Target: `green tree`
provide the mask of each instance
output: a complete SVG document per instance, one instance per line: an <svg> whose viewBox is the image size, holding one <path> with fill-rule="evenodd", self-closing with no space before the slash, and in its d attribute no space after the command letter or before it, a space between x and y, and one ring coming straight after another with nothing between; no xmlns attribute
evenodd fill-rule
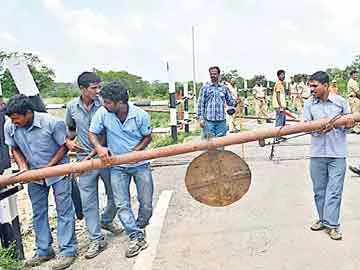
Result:
<svg viewBox="0 0 360 270"><path fill-rule="evenodd" d="M301 80L305 79L305 84L306 82L306 81L309 77L309 75L307 74L301 73L297 73L299 74L293 74L295 75L291 77L294 77L295 82L299 83Z"/></svg>
<svg viewBox="0 0 360 270"><path fill-rule="evenodd" d="M228 81L232 79L235 79L238 89L243 89L244 87L244 78L240 76L238 71L236 70L231 70L228 72L224 72L220 74L220 81L225 82L223 81Z"/></svg>
<svg viewBox="0 0 360 270"><path fill-rule="evenodd" d="M41 61L39 57L31 53L27 53L11 52L0 51L0 67L6 62L6 60L13 56L18 56L23 58L26 62L37 86L41 94L41 95L45 96L52 92L54 86L55 74L53 70L48 67ZM15 84L13 80L9 71L5 70L3 74L0 77L3 93L4 96L8 98L12 96L18 92Z"/></svg>
<svg viewBox="0 0 360 270"><path fill-rule="evenodd" d="M256 83L260 83L265 87L266 87L267 81L266 77L263 75L253 75L255 76L247 81L248 83L248 89L252 89L256 84Z"/></svg>
<svg viewBox="0 0 360 270"><path fill-rule="evenodd" d="M93 71L97 73L105 83L114 80L119 80L123 82L127 88L128 88L130 97L148 97L152 95L152 91L150 83L148 81L144 81L141 77L133 74L131 74L126 71L103 71L95 69Z"/></svg>
<svg viewBox="0 0 360 270"><path fill-rule="evenodd" d="M152 95L156 98L166 98L168 95L168 83L161 82L157 80L151 83L152 93L153 93Z"/></svg>

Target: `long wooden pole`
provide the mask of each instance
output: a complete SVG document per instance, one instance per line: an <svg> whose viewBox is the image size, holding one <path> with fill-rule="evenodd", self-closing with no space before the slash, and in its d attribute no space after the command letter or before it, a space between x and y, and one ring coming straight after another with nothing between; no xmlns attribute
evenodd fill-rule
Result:
<svg viewBox="0 0 360 270"><path fill-rule="evenodd" d="M76 162L44 168L26 171L18 175L6 175L0 176L0 187L17 183L26 183L42 179L53 176L60 176L72 173L78 173L91 170L109 167L124 164L133 163L144 160L148 160L176 155L209 149L213 149L224 146L249 142L269 138L294 134L298 133L315 131L325 127L332 119L327 118L319 120L285 126L281 128L277 127L260 129L233 134L223 137L192 143L179 144L158 148L151 150L137 151L111 157L111 164L106 163L98 159ZM355 113L342 116L333 123L334 127L344 126L346 122L352 119L360 123L360 113Z"/></svg>

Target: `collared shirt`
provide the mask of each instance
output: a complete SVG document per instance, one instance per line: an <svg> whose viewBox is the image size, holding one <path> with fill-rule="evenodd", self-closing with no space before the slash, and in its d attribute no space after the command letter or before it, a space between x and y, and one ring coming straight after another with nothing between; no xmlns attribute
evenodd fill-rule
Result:
<svg viewBox="0 0 360 270"><path fill-rule="evenodd" d="M311 146L310 157L322 157L341 158L345 158L347 150L346 139L346 129L341 127L332 130L326 133L313 132L311 139ZM304 121L309 121L316 120L324 118L332 118L339 115L350 113L349 108L345 99L338 95L334 94L329 94L328 99L323 102L316 98L312 97L305 102L304 109Z"/></svg>
<svg viewBox="0 0 360 270"><path fill-rule="evenodd" d="M286 107L285 92L284 83L281 81L277 81L274 87L273 96L272 100L273 108L279 108L280 106L281 105L282 107ZM280 101L281 103L282 104L278 104L277 97L277 93L280 93Z"/></svg>
<svg viewBox="0 0 360 270"><path fill-rule="evenodd" d="M289 86L289 90L290 94L296 95L297 93L297 84L295 81L294 83L290 83Z"/></svg>
<svg viewBox="0 0 360 270"><path fill-rule="evenodd" d="M65 122L54 117L46 113L34 112L33 122L30 127L18 127L14 124L12 124L10 119L7 120L5 124L5 143L11 147L18 147L21 151L26 159L30 170L31 169L44 168L54 156L61 146L65 144L66 136L66 127ZM64 178L64 176L57 176L55 177L50 177L45 179L46 184L49 186ZM64 164L69 162L69 157L67 155L57 164Z"/></svg>
<svg viewBox="0 0 360 270"><path fill-rule="evenodd" d="M102 106L102 102L99 98L95 99L91 106L89 111L86 110L82 101L81 97L77 97L68 103L66 109L65 118L66 124L69 130L76 130L77 142L78 140L79 144L85 151L84 153L80 153L79 152L80 156L87 155L93 150L93 147L89 140L88 135L91 121L97 110Z"/></svg>
<svg viewBox="0 0 360 270"><path fill-rule="evenodd" d="M357 92L359 91L359 87L357 81L356 81L352 78L350 78L347 85L347 90L349 94L350 97L355 97Z"/></svg>
<svg viewBox="0 0 360 270"><path fill-rule="evenodd" d="M306 86L304 82L302 80L297 86L297 93L302 95L305 91Z"/></svg>
<svg viewBox="0 0 360 270"><path fill-rule="evenodd" d="M226 105L235 107L237 105L237 101L233 98L228 87L222 84L216 85L212 83L208 83L200 89L200 92L198 104L198 119L203 119L213 121L221 121L226 119L225 110L225 102Z"/></svg>
<svg viewBox="0 0 360 270"><path fill-rule="evenodd" d="M99 108L92 119L89 131L96 134L100 134L105 127L106 131L107 145L111 152L116 155L132 152L135 147L139 144L143 137L148 136L152 131L149 115L143 110L129 103L129 107L128 114L123 124L115 113L107 111L105 107ZM149 161L142 161L132 164L123 164L119 167L135 167L146 163Z"/></svg>
<svg viewBox="0 0 360 270"><path fill-rule="evenodd" d="M252 92L254 96L256 99L261 98L265 98L265 88L263 86L259 86L255 85Z"/></svg>

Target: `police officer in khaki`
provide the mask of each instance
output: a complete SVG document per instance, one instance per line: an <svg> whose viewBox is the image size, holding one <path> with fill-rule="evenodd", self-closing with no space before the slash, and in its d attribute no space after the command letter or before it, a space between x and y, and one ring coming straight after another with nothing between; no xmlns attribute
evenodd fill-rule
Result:
<svg viewBox="0 0 360 270"><path fill-rule="evenodd" d="M237 118L241 117L241 113L242 109L241 106L242 106L240 102L235 108L235 113L231 115L227 115L227 120L229 127L229 131L230 133L234 133L238 131L237 127ZM231 78L230 81L231 82L225 82L225 85L228 87L233 98L236 99L238 98L238 91L235 78Z"/></svg>
<svg viewBox="0 0 360 270"><path fill-rule="evenodd" d="M347 89L349 96L349 102L350 108L352 113L356 112L360 112L360 94L358 82L356 81L357 77L357 72L354 70L350 72L350 78L347 85ZM360 125L356 123L356 126L352 129L352 133L360 134Z"/></svg>
<svg viewBox="0 0 360 270"><path fill-rule="evenodd" d="M255 106L256 116L260 118L268 118L267 105L265 91L265 89L259 81L254 87L252 91L253 97L254 95ZM259 119L256 121L260 124L263 124L265 121L265 119ZM269 119L265 122L271 123L270 119Z"/></svg>
<svg viewBox="0 0 360 270"><path fill-rule="evenodd" d="M297 97L297 83L295 82L294 77L291 77L291 81L289 85L289 89L291 101L292 104L294 105L296 97Z"/></svg>

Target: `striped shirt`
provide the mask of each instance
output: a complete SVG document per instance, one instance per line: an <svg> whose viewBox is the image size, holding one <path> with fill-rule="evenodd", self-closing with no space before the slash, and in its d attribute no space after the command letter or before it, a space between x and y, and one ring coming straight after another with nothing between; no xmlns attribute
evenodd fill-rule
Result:
<svg viewBox="0 0 360 270"><path fill-rule="evenodd" d="M235 107L237 105L237 101L233 98L228 87L222 84L218 84L216 85L212 83L208 83L200 89L200 91L198 106L198 119L203 119L213 121L221 121L226 119L225 110L225 104L229 106Z"/></svg>

